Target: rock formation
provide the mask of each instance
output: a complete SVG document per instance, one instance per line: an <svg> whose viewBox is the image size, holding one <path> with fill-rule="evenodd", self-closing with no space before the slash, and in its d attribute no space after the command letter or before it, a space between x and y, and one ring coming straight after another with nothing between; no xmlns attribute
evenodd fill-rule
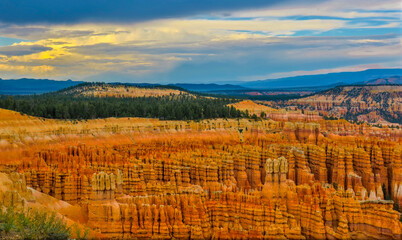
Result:
<svg viewBox="0 0 402 240"><path fill-rule="evenodd" d="M295 100L291 100L283 104L284 106L289 105L293 106L295 105L304 109L313 109L326 116L341 118L354 119L370 123L389 124L391 123L402 124L402 86L400 85L393 86L389 85L363 85L359 86L340 86L315 94L311 96Z"/></svg>
<svg viewBox="0 0 402 240"><path fill-rule="evenodd" d="M312 121L234 120L207 120L198 122L162 121L147 119L119 119L93 120L76 124L60 121L15 116L10 119L2 121L0 153L0 170L10 175L8 183L0 185L0 204L24 206L38 200L34 197L40 194L68 206L75 215L69 219L85 224L104 238L215 239L385 239L402 239L400 212L394 210L394 202L402 206L402 153L400 133L398 129L379 129L338 120L334 121ZM27 140L34 135L35 141Z"/></svg>

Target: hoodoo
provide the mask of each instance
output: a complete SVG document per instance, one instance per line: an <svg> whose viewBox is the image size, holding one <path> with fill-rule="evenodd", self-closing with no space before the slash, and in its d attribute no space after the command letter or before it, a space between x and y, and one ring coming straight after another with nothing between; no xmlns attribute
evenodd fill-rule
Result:
<svg viewBox="0 0 402 240"><path fill-rule="evenodd" d="M7 144L1 146L1 170L9 175L6 185L2 185L0 198L3 204L16 206L33 201L32 192L45 194L64 204L75 211L72 217L62 208L57 210L60 215L89 228L100 238L124 238L229 239L241 236L245 238L296 239L400 239L402 226L399 212L393 209L401 203L401 163L400 130L366 127L372 135L367 137L366 132L354 131L357 125L339 121L324 121L311 123L240 120L226 120L222 119L194 122L124 119L91 120L77 124L54 120L47 120L48 125L38 124L45 121L38 118L21 116L2 123L8 131L0 130ZM39 137L33 142L24 140L32 131ZM118 133L108 127L117 123L121 126ZM66 129L56 133L53 129ZM239 128L243 129L240 137ZM11 147L12 142L18 146Z"/></svg>

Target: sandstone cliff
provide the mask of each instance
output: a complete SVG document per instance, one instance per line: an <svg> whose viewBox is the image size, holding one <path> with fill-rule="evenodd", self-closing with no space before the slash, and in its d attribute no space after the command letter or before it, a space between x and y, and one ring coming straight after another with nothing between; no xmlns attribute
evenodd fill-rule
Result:
<svg viewBox="0 0 402 240"><path fill-rule="evenodd" d="M319 112L325 116L344 118L351 120L373 123L387 124L391 123L402 124L402 85L364 85L360 86L341 86L322 92L316 94L312 96L295 100L290 100L283 105L295 105L303 109L314 110Z"/></svg>
<svg viewBox="0 0 402 240"><path fill-rule="evenodd" d="M0 184L0 201L4 204L14 204L23 205L39 199L34 196L40 194L54 200L43 200L43 205L52 208L53 204L45 205L46 201L62 203L75 216L69 216L64 210L59 213L71 220L88 226L101 237L131 238L146 239L152 238L169 239L234 239L238 238L269 239L401 239L400 212L394 210L393 202L402 204L402 151L400 130L373 128L367 125L357 125L343 121L293 122L268 120L254 121L246 119L236 120L207 120L198 122L170 121L161 121L149 119L106 119L75 123L34 118L7 112L9 116L1 121L0 169L10 175L9 187L4 190Z"/></svg>

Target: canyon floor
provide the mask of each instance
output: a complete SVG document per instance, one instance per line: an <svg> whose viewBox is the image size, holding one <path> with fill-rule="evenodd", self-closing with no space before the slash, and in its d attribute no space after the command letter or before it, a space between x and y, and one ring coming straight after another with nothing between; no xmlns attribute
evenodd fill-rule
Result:
<svg viewBox="0 0 402 240"><path fill-rule="evenodd" d="M270 110L269 119L216 119L196 121L166 121L148 118L113 118L77 121L46 119L21 114L0 108L0 202L2 206L24 209L31 208L54 211L68 224L91 229L89 237L99 239L350 239L402 239L402 226L399 206L402 206L402 130L388 127L379 128L366 124L354 124L344 120L325 120L316 113L275 109L245 101L233 106L257 113Z"/></svg>

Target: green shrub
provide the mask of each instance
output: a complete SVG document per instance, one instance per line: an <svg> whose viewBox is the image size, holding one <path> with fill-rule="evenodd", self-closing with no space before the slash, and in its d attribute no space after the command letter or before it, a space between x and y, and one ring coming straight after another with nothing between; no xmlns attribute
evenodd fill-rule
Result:
<svg viewBox="0 0 402 240"><path fill-rule="evenodd" d="M68 239L70 234L70 230L62 220L56 216L54 212L50 214L44 212L34 211L30 210L27 214L21 213L19 218L20 220L18 226L19 231L25 239L52 239L59 240Z"/></svg>
<svg viewBox="0 0 402 240"><path fill-rule="evenodd" d="M12 208L9 208L4 211L1 211L0 209L0 232L4 232L3 231L7 234L13 229L15 228L15 224L14 211Z"/></svg>
<svg viewBox="0 0 402 240"><path fill-rule="evenodd" d="M88 239L89 234L90 232L90 228L84 228L86 229L82 232L80 227L76 224L75 223L72 227L73 230L74 228L75 237L76 237L75 239L79 240L83 240Z"/></svg>
<svg viewBox="0 0 402 240"><path fill-rule="evenodd" d="M12 234L26 240L48 240L52 239L57 240L65 240L69 238L71 229L54 213L49 213L31 209L26 212L12 210L12 207L0 212L0 235L8 234Z"/></svg>

